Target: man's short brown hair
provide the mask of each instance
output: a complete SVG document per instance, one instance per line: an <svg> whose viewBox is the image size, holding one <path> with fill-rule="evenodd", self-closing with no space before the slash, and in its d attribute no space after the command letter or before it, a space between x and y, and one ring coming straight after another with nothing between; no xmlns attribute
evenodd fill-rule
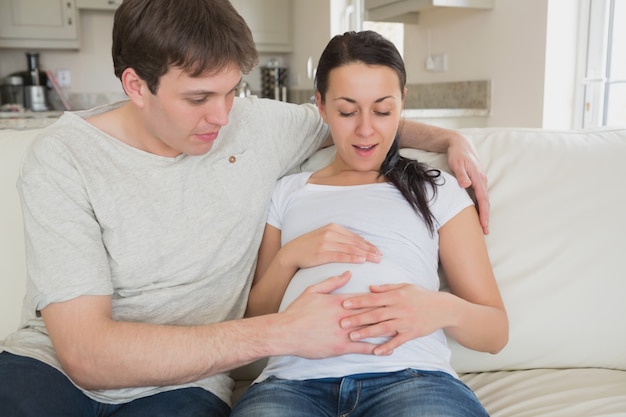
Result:
<svg viewBox="0 0 626 417"><path fill-rule="evenodd" d="M145 81L153 95L157 91L160 77L168 72L171 67L177 67L192 76L213 74L232 64L239 66L245 75L258 63L258 54L249 27L228 0L124 0L115 13L113 32L112 54L115 74L119 79L124 70L130 67Z"/></svg>

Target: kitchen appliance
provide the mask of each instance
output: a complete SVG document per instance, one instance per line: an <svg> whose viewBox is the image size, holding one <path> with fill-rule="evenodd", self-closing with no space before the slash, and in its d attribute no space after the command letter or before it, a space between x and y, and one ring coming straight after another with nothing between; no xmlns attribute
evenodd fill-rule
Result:
<svg viewBox="0 0 626 417"><path fill-rule="evenodd" d="M0 103L1 105L0 110L5 111L23 111L24 107L24 89L22 77L16 76L9 76L4 79L0 89Z"/></svg>
<svg viewBox="0 0 626 417"><path fill-rule="evenodd" d="M39 66L39 53L33 52L26 52L27 62L27 81L24 87L24 104L26 108L32 111L45 111L49 110L47 95L47 89L43 83L42 76Z"/></svg>
<svg viewBox="0 0 626 417"><path fill-rule="evenodd" d="M273 59L268 62L267 66L261 67L261 97L269 98L286 102L288 97L288 88L287 83L288 75L287 68L283 67L280 67L277 60Z"/></svg>
<svg viewBox="0 0 626 417"><path fill-rule="evenodd" d="M45 87L40 85L28 85L24 87L24 106L28 109L32 111L45 111L49 110L47 103L47 99L46 94Z"/></svg>
<svg viewBox="0 0 626 417"><path fill-rule="evenodd" d="M247 81L242 81L237 85L236 90L236 95L239 97L246 97L251 95L251 90L249 85Z"/></svg>
<svg viewBox="0 0 626 417"><path fill-rule="evenodd" d="M28 74L30 78L30 84L36 86L41 85L41 81L39 71L39 54L32 52L26 52L27 62Z"/></svg>

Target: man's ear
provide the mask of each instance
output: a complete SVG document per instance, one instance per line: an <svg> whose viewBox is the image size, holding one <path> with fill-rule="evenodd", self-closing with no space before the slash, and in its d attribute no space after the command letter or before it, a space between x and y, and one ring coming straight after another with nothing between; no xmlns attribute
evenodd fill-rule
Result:
<svg viewBox="0 0 626 417"><path fill-rule="evenodd" d="M144 103L144 94L151 94L146 84L137 74L133 68L126 68L122 74L121 79L122 85L127 95L132 102L138 107L143 107Z"/></svg>

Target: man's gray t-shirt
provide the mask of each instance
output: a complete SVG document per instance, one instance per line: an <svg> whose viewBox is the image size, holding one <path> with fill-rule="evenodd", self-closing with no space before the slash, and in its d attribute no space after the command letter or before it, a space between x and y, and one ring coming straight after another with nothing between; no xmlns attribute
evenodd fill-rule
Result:
<svg viewBox="0 0 626 417"><path fill-rule="evenodd" d="M93 114L108 110L111 106L78 113L67 113L38 137L25 157L18 182L25 222L28 277L21 329L6 339L0 349L38 359L61 369L38 311L50 303L66 301L84 295L112 295L113 320L178 325L198 325L240 318L243 314L272 189L277 179L297 166L322 143L328 132L314 107L293 105L252 97L236 99L227 126L223 127L210 152L201 156L180 155L173 158L160 156L141 151L105 134L82 119ZM107 403L121 403L176 387L147 387L85 392L92 398ZM230 404L232 381L224 373L185 386L202 386Z"/></svg>

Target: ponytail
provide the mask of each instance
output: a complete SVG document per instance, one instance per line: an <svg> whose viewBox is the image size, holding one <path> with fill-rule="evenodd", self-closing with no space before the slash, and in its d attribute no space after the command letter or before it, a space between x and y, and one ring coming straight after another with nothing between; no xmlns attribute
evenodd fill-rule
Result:
<svg viewBox="0 0 626 417"><path fill-rule="evenodd" d="M429 206L430 199L427 199L428 186L432 191L432 200L436 196L439 179L444 180L441 176L441 171L430 167L416 160L400 156L399 139L397 135L386 157L381 166L380 174L384 176L388 182L392 184L397 188L426 224L432 236L435 231L434 217Z"/></svg>

